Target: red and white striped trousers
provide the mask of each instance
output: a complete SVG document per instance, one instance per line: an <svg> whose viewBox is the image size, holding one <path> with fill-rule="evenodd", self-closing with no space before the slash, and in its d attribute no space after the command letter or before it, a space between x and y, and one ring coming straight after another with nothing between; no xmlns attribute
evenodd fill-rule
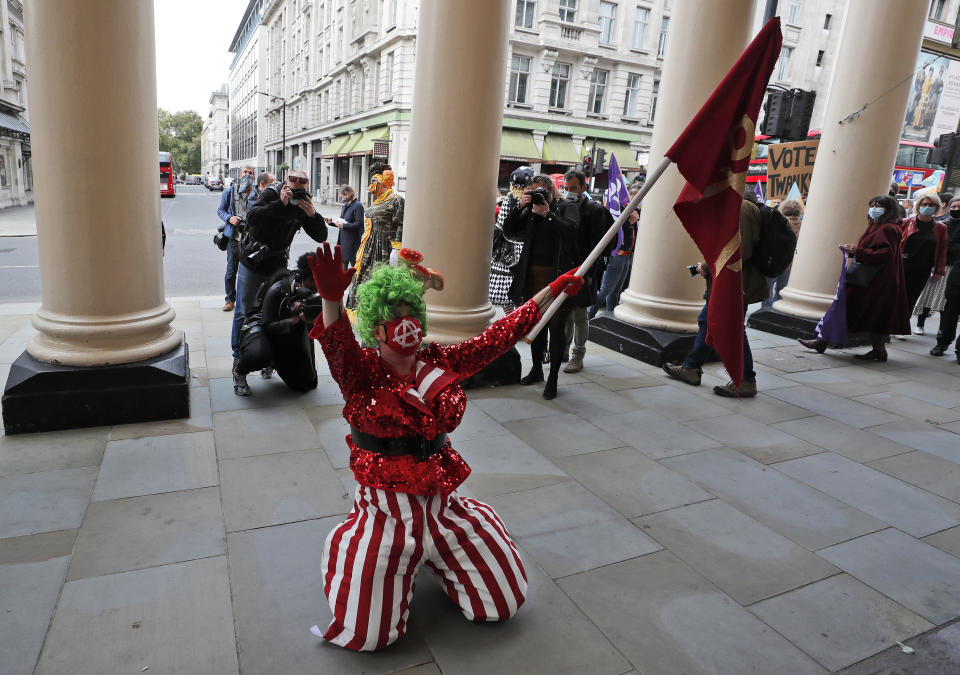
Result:
<svg viewBox="0 0 960 675"><path fill-rule="evenodd" d="M474 621L502 621L513 616L525 599L527 584L525 571L518 552L498 514L488 504L453 493L445 496L436 494L427 497L358 486L352 513L328 535L323 553L324 589L334 617L322 638L357 652L384 648L404 635L418 570L424 563L435 572L448 596L458 605L467 619ZM317 626L311 630L321 636Z"/></svg>

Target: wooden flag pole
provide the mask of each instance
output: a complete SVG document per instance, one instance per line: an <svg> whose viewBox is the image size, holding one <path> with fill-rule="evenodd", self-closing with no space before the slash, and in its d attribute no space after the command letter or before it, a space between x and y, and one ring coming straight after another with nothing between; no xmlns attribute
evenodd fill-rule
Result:
<svg viewBox="0 0 960 675"><path fill-rule="evenodd" d="M576 271L577 276L583 277L590 269L602 252L613 239L634 210L639 206L645 196L672 162L669 158L664 157L660 165L647 178L644 184L637 193L621 211L620 215ZM560 296L554 299L543 314L541 319L524 339L527 344L531 343L559 309L567 297L567 293L561 292Z"/></svg>

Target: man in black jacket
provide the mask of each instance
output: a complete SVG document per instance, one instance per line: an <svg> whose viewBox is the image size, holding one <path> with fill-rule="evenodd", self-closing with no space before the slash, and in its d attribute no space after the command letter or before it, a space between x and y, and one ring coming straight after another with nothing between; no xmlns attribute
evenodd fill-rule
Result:
<svg viewBox="0 0 960 675"><path fill-rule="evenodd" d="M944 292L945 304L940 316L940 325L937 337L937 344L929 351L932 356L942 356L956 336L957 323L960 316L960 197L949 202L947 214L948 239L946 264L949 269L946 279ZM956 359L960 364L960 339L955 346Z"/></svg>
<svg viewBox="0 0 960 675"><path fill-rule="evenodd" d="M269 186L262 191L260 198L247 212L247 227L242 242L237 284L237 298L234 315L232 338L232 345L234 349L234 370L236 369L240 332L246 312L253 306L258 290L274 273L287 268L290 244L301 226L309 236L320 244L327 240L327 227L322 217L316 212L308 193L308 179L305 171L293 170L282 185Z"/></svg>
<svg viewBox="0 0 960 675"><path fill-rule="evenodd" d="M356 259L364 229L364 208L356 197L354 189L348 185L344 185L339 192L342 204L340 216L336 220L326 219L327 224L340 229L337 245L341 246L344 269L355 266Z"/></svg>

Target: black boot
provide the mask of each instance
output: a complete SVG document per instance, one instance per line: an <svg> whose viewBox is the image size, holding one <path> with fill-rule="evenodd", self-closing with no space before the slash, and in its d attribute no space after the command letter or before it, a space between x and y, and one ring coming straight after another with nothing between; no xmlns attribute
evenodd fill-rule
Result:
<svg viewBox="0 0 960 675"><path fill-rule="evenodd" d="M547 381L542 395L545 400L551 400L555 398L557 394L557 378L551 374L551 377Z"/></svg>
<svg viewBox="0 0 960 675"><path fill-rule="evenodd" d="M544 376L541 364L535 361L533 366L528 374L520 379L520 384L525 385L525 386L545 381L544 380Z"/></svg>

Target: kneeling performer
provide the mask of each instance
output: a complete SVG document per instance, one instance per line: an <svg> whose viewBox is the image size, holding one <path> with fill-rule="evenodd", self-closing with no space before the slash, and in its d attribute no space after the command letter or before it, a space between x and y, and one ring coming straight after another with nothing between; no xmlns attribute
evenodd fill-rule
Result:
<svg viewBox="0 0 960 675"><path fill-rule="evenodd" d="M351 452L350 464L358 485L352 511L327 537L321 564L324 590L334 617L325 631L314 625L312 633L347 649L369 651L384 648L404 635L417 572L424 563L436 574L444 590L470 621L503 621L513 616L525 599L526 575L518 551L500 518L488 504L458 495L456 489L471 471L446 436L457 428L465 411L466 397L460 383L495 359L522 338L539 320L542 310L563 290L575 296L583 280L569 273L561 276L527 303L467 341L448 346L431 343L420 349L426 326L425 288L443 287L438 274L419 265L377 266L370 279L358 287L357 329L368 349L357 344L341 302L356 269L342 269L340 249L325 244L310 261L318 293L322 296L322 319L316 321L310 336L318 340L346 401L343 412L352 429L346 440ZM400 259L419 260L419 253L404 251Z"/></svg>

